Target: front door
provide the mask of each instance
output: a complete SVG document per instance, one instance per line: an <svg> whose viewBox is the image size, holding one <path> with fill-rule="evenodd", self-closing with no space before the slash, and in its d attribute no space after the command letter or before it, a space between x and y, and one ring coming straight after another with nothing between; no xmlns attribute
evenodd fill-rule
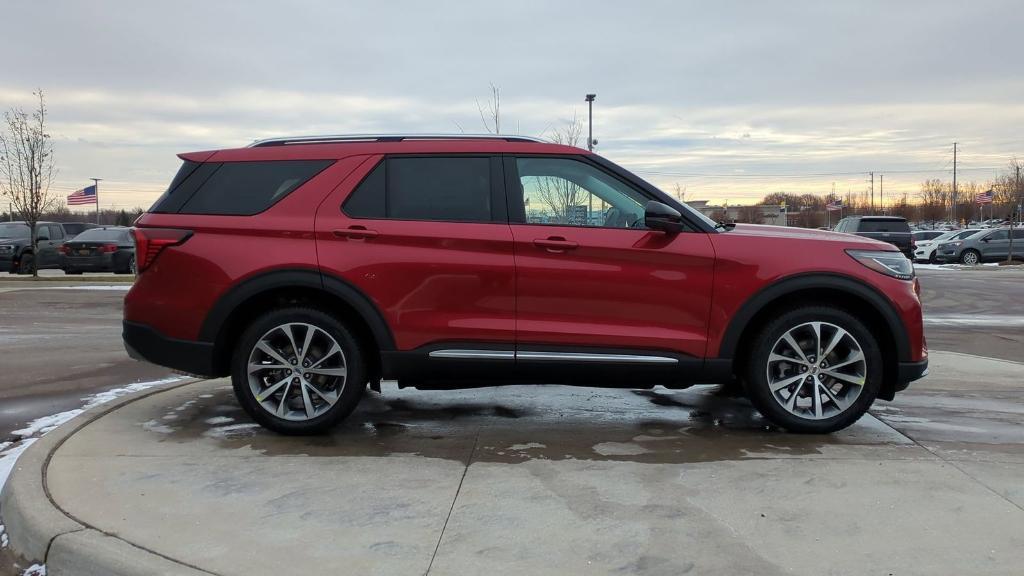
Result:
<svg viewBox="0 0 1024 576"><path fill-rule="evenodd" d="M643 217L648 195L627 182L582 159L571 157L523 157L505 159L510 205L510 222L515 244L517 299L517 362L530 359L532 353L565 349L564 355L576 349L593 353L598 362L604 353L611 359L650 356L656 358L658 351L668 352L668 357L702 359L706 349L714 256L708 235L698 231L671 234L645 229Z"/></svg>
<svg viewBox="0 0 1024 576"><path fill-rule="evenodd" d="M992 232L981 241L978 244L984 260L993 260L1004 259L1008 256L1009 240L1009 229L1000 229Z"/></svg>

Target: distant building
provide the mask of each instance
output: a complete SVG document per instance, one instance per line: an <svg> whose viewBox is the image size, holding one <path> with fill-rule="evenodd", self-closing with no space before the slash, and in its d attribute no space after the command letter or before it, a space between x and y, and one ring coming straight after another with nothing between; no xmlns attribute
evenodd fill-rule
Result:
<svg viewBox="0 0 1024 576"><path fill-rule="evenodd" d="M766 224L783 226L787 226L787 217L786 210L782 207L778 205L760 205L732 206L710 205L707 200L695 200L691 201L686 201L686 204L707 216L711 217L716 214L724 212L728 221L740 220L741 211L755 209L758 211L762 224Z"/></svg>

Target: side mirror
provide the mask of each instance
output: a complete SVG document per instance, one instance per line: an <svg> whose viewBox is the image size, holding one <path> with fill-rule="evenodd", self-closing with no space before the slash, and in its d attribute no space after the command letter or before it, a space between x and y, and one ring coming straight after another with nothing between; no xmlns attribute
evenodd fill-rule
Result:
<svg viewBox="0 0 1024 576"><path fill-rule="evenodd" d="M678 233L686 230L681 213L669 206L660 202L654 201L649 201L645 207L645 215L644 222L646 227L653 230L657 230L669 233Z"/></svg>
<svg viewBox="0 0 1024 576"><path fill-rule="evenodd" d="M989 237L985 237L981 239L981 242L985 242L986 243L990 242L991 238Z"/></svg>

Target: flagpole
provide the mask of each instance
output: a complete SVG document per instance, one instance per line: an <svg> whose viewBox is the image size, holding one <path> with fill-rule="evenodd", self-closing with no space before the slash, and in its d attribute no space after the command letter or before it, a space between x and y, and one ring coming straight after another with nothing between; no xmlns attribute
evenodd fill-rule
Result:
<svg viewBox="0 0 1024 576"><path fill-rule="evenodd" d="M95 192L96 218L96 224L100 226L100 218L99 195L99 187L98 183L103 179L100 178L89 178L94 181Z"/></svg>

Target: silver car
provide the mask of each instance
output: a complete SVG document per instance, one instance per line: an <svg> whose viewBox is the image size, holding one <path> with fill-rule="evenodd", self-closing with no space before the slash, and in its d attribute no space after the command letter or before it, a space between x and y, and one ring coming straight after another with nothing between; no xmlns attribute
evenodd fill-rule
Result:
<svg viewBox="0 0 1024 576"><path fill-rule="evenodd" d="M961 240L944 242L937 245L935 257L939 262L959 262L970 265L988 261L997 261L1007 259L1009 253L1010 235L1010 227L983 230L967 238ZM1014 259L1024 259L1024 228L1017 227L1013 230L1014 250Z"/></svg>
<svg viewBox="0 0 1024 576"><path fill-rule="evenodd" d="M915 238L915 249L913 253L913 260L916 262L933 263L937 262L936 255L936 249L940 243L951 242L964 239L982 231L981 229L966 229L968 230L949 231L931 239L923 239L919 240Z"/></svg>

